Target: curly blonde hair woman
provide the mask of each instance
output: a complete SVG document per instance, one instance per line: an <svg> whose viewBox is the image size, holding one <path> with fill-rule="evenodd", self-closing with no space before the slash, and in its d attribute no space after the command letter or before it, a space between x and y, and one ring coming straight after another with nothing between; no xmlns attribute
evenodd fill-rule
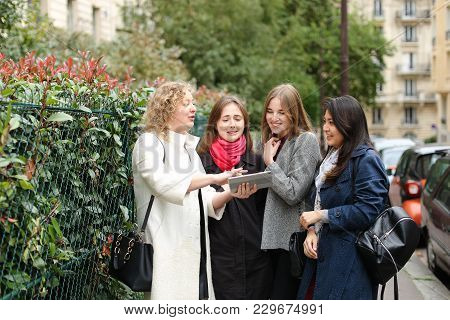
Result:
<svg viewBox="0 0 450 320"><path fill-rule="evenodd" d="M201 161L195 149L199 139L187 133L194 125L196 109L194 105L190 86L182 82L166 82L157 89L149 102L145 118L145 132L140 135L133 149L132 163L138 222L142 225L151 196L155 196L149 219L145 229L144 240L148 243L152 243L154 250L152 291L144 296L153 299L215 299L212 285L207 217L211 216L215 219L221 219L226 203L234 197L246 198L255 192L257 188L246 185L241 185L236 193L231 193L226 184L229 177L245 171L241 169L235 169L218 174L205 174ZM223 192L216 192L209 184L225 185Z"/></svg>
<svg viewBox="0 0 450 320"><path fill-rule="evenodd" d="M166 140L169 129L169 123L177 107L182 101L186 92L193 93L193 88L187 83L179 81L180 82L166 82L161 85L149 101L147 108L147 111L144 116L144 130L147 132L155 132Z"/></svg>

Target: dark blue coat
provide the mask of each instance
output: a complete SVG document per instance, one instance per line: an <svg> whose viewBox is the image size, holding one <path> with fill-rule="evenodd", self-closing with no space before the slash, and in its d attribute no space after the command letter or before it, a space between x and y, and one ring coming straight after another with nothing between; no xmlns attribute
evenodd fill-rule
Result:
<svg viewBox="0 0 450 320"><path fill-rule="evenodd" d="M318 260L308 259L298 293L298 299L304 299L307 290L316 269L316 282L313 298L322 300L331 299L376 299L377 285L372 282L358 255L355 244L356 235L360 232L366 230L374 221L380 212L384 209L388 192L388 182L383 163L377 153L366 145L360 145L353 151L351 159L342 173L334 183L325 183L320 190L321 205L323 209L328 209L329 223L324 225L320 235L318 247ZM356 174L354 190L356 198L352 201L352 175L353 165L358 157L360 158ZM314 201L316 190L314 185L311 191L311 200Z"/></svg>

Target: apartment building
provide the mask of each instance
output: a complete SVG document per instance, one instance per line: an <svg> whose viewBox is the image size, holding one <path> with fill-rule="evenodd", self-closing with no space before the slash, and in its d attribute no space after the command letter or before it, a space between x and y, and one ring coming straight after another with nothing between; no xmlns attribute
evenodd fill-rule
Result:
<svg viewBox="0 0 450 320"><path fill-rule="evenodd" d="M377 86L376 106L368 106L366 113L370 133L388 138L408 137L423 140L437 135L437 111L435 90L431 81L432 47L432 0L353 0L351 4L351 9L362 14L367 18L373 20L379 30L394 47L394 55L385 59L386 66L383 72L385 83Z"/></svg>
<svg viewBox="0 0 450 320"><path fill-rule="evenodd" d="M120 6L124 3L125 0L40 0L42 13L48 15L56 27L62 28L72 32L84 32L93 35L96 41L106 40L107 41L112 40L116 34L116 30L121 24Z"/></svg>
<svg viewBox="0 0 450 320"><path fill-rule="evenodd" d="M437 136L438 142L450 142L450 0L433 0L432 21L432 81L433 87L436 92L437 104Z"/></svg>

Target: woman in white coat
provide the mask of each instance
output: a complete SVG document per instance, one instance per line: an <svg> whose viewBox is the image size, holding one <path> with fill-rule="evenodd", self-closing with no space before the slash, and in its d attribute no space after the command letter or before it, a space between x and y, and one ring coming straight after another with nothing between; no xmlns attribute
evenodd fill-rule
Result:
<svg viewBox="0 0 450 320"><path fill-rule="evenodd" d="M218 174L205 174L201 161L195 149L199 139L186 133L193 127L196 109L194 105L190 85L180 82L166 82L159 87L150 100L144 118L145 132L140 135L134 147L132 161L138 224L142 224L152 194L155 198L145 232L145 242L153 244L154 251L152 291L144 296L153 299L214 299L211 271L207 216L220 220L226 203L234 197L245 198L256 192L256 186L241 185L237 193L233 193L225 186L225 192L217 192L208 185L212 184L225 185L229 177L243 173L243 169L236 169ZM199 203L201 198L204 215L201 215ZM202 190L200 198L198 189Z"/></svg>

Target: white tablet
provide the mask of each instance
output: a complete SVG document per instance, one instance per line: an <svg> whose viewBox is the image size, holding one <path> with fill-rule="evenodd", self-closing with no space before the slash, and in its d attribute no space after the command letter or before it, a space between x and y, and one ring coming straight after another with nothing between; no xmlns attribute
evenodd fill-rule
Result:
<svg viewBox="0 0 450 320"><path fill-rule="evenodd" d="M236 192L239 185L243 183L249 183L251 188L256 183L258 190L261 189L271 187L272 183L272 179L270 170L262 172L251 174L247 174L245 175L232 177L228 179L231 191Z"/></svg>

